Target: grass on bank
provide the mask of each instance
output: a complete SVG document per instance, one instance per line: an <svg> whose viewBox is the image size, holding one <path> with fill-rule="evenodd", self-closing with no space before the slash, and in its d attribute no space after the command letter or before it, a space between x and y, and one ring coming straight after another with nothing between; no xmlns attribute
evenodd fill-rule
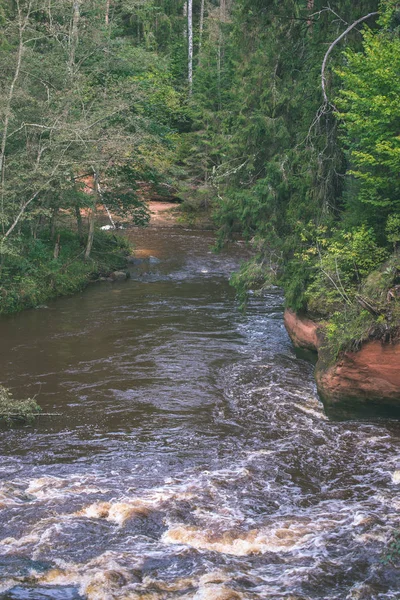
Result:
<svg viewBox="0 0 400 600"><path fill-rule="evenodd" d="M51 237L49 231L43 232L40 238L36 239L23 234L10 245L3 249L0 268L0 314L8 314L25 309L39 306L56 297L75 293L83 289L90 282L117 269L123 268L126 263L126 257L131 251L130 245L125 237L96 230L91 256L88 262L84 260L84 246L77 233L66 227L56 232L60 237L60 251L58 257L54 258L55 241Z"/></svg>

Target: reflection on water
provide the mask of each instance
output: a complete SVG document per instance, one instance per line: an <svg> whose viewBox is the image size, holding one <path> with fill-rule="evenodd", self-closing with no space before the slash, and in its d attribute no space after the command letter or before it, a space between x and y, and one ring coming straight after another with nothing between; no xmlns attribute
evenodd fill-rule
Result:
<svg viewBox="0 0 400 600"><path fill-rule="evenodd" d="M371 599L399 599L399 570L383 564L380 557L393 528L399 526L399 425L396 421L364 422L333 422L327 419L316 395L311 365L295 356L282 324L282 299L277 289L251 302L246 315L240 314L227 278L245 254L241 245L235 244L221 257L211 253L212 234L167 229L133 233L138 259L131 267L132 277L127 282L95 284L82 294L53 302L45 309L29 311L0 321L2 383L12 388L16 396L37 395L45 413L33 426L1 432L0 478L0 599L5 600L50 599L57 600L158 600Z"/></svg>

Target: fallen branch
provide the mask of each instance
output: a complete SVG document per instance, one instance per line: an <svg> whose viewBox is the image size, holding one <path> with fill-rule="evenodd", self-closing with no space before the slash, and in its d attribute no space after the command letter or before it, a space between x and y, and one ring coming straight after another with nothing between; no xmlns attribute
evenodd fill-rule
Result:
<svg viewBox="0 0 400 600"><path fill-rule="evenodd" d="M378 310L376 307L372 306L372 304L367 300L361 296L356 294L355 298L358 304L367 311L374 316L378 316L382 314L383 314L383 312Z"/></svg>

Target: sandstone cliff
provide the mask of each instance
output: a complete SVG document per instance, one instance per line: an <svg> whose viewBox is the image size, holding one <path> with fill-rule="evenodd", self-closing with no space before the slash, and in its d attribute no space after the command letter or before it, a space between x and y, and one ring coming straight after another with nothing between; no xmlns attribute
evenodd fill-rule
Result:
<svg viewBox="0 0 400 600"><path fill-rule="evenodd" d="M291 339L296 347L316 350L319 354L315 372L318 391L325 404L329 406L343 406L348 405L355 406L360 404L392 406L400 407L400 342L384 343L377 340L370 340L363 343L357 352L342 352L335 360L323 344L323 327L309 319L298 315L286 309L284 319L285 325Z"/></svg>

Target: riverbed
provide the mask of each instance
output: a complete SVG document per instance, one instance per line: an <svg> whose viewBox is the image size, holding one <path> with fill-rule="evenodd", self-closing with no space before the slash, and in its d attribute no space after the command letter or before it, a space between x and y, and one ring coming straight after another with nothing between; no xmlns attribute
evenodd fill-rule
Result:
<svg viewBox="0 0 400 600"><path fill-rule="evenodd" d="M11 388L16 397L36 396L44 412L33 425L1 430L0 497L0 600L137 600L225 600L400 599L400 570L383 559L389 538L400 522L400 423L394 419L333 421L327 417L316 393L311 364L296 357L283 325L283 299L279 289L272 289L262 297L251 296L247 312L241 313L228 277L246 256L246 248L237 241L219 256L212 252L213 233L165 228L131 231L138 261L130 266L130 279L124 282L98 282L74 297L58 299L47 306L0 320L1 383Z"/></svg>

